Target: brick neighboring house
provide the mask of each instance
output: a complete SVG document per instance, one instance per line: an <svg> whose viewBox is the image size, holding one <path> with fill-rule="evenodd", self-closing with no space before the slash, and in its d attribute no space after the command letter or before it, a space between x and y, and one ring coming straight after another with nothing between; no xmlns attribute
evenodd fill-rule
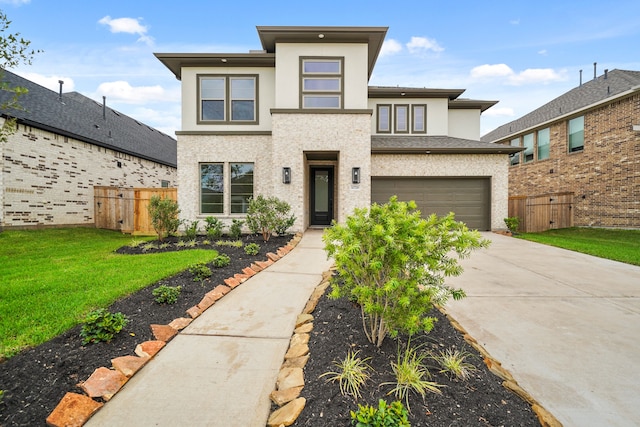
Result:
<svg viewBox="0 0 640 427"><path fill-rule="evenodd" d="M640 227L640 71L606 70L604 74L573 89L521 118L502 126L482 137L482 141L524 147L523 153L512 154L509 172L509 196L532 196L550 193L573 192L573 206L574 226L636 228Z"/></svg>
<svg viewBox="0 0 640 427"><path fill-rule="evenodd" d="M8 71L1 71L1 79L13 86L26 87L29 92L18 100L25 111L3 111L0 120L6 120L7 114L18 119L17 131L4 143L0 143L0 230L48 226L94 225L94 186L143 187L176 187L176 140L144 124L75 92L67 93L56 93ZM11 95L5 91L0 91L0 102L6 101Z"/></svg>
<svg viewBox="0 0 640 427"><path fill-rule="evenodd" d="M244 217L249 199L255 195L277 196L290 204L297 219L293 231L302 231L311 226L327 226L334 220L341 222L356 208L387 200L395 193L402 200L415 199L423 214L455 212L457 218L473 228L484 230L504 228L503 218L507 215L509 154L520 149L480 142L480 114L497 102L459 98L465 90L368 86L369 81L387 31L386 27L295 27L256 27L263 49L246 53L156 53L157 58L182 82L182 126L178 133L178 199L183 220L201 220L210 215L226 221Z"/></svg>

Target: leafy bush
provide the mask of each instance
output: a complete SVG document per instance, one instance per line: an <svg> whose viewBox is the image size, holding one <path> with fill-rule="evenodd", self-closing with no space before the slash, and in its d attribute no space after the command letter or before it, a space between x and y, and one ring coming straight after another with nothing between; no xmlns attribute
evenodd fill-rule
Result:
<svg viewBox="0 0 640 427"><path fill-rule="evenodd" d="M258 254L260 250L260 246L258 244L254 243L249 243L244 247L244 251L247 255L251 255L254 256Z"/></svg>
<svg viewBox="0 0 640 427"><path fill-rule="evenodd" d="M98 342L108 342L112 340L114 336L120 332L128 322L126 316L120 312L116 313L110 313L107 309L101 308L90 312L83 321L80 335L82 338L82 345Z"/></svg>
<svg viewBox="0 0 640 427"><path fill-rule="evenodd" d="M213 259L212 263L215 268L220 268L228 266L230 263L230 258L228 255L224 254L219 254L218 256Z"/></svg>
<svg viewBox="0 0 640 427"><path fill-rule="evenodd" d="M205 231L208 238L213 239L217 239L222 235L222 231L223 225L222 221L217 218L211 216L205 217Z"/></svg>
<svg viewBox="0 0 640 427"><path fill-rule="evenodd" d="M464 380L468 379L471 373L472 372L477 370L473 364L466 362L466 358L470 356L470 353L452 349L448 349L444 351L440 351L439 355L432 356L433 360L437 361L441 368L440 373L449 373L451 377Z"/></svg>
<svg viewBox="0 0 640 427"><path fill-rule="evenodd" d="M153 290L151 294L155 297L155 301L161 304L165 303L168 304L172 304L176 303L181 291L181 287L177 286L173 287L165 285L161 285Z"/></svg>
<svg viewBox="0 0 640 427"><path fill-rule="evenodd" d="M349 351L345 359L341 361L333 362L339 371L323 373L320 377L329 376L328 381L334 382L339 380L340 390L343 395L348 394L357 399L361 397L360 389L369 378L370 376L368 372L372 367L367 363L371 358L362 359L357 356L360 351Z"/></svg>
<svg viewBox="0 0 640 427"><path fill-rule="evenodd" d="M199 221L197 220L193 220L195 221L186 221L184 222L185 228L185 237L186 235L187 240L194 240L197 238Z"/></svg>
<svg viewBox="0 0 640 427"><path fill-rule="evenodd" d="M367 405L366 406L360 405L357 412L351 411L351 415L352 425L359 427L403 427L410 426L408 419L408 413L400 401L395 401L389 405L385 400L380 399L377 408Z"/></svg>
<svg viewBox="0 0 640 427"><path fill-rule="evenodd" d="M295 223L295 216L290 214L291 208L289 204L275 197L271 197L267 198L260 195L250 201L247 211L246 223L252 232L262 234L264 241L268 241L271 236L274 232L283 234Z"/></svg>
<svg viewBox="0 0 640 427"><path fill-rule="evenodd" d="M151 197L148 208L152 225L158 236L158 239L162 241L167 235L175 234L180 224L178 217L180 211L177 202L171 199L159 197L155 195Z"/></svg>
<svg viewBox="0 0 640 427"><path fill-rule="evenodd" d="M518 216L514 217L510 217L504 218L505 225L506 225L508 229L512 234L516 233L519 227L520 220Z"/></svg>
<svg viewBox="0 0 640 427"><path fill-rule="evenodd" d="M489 242L482 239L479 232L469 230L464 223L455 221L452 213L439 219L435 214L423 220L414 202L399 202L394 195L386 204L357 209L343 224L336 224L324 231L323 238L328 255L334 259L338 275L333 277L331 298L346 297L360 304L366 336L370 342L380 347L386 335L396 336L399 331L411 335L420 331L430 332L436 320L428 315L434 304L444 304L450 296L459 300L465 293L460 289L452 289L444 284L445 277L459 275L463 271L456 259L468 256L473 249L487 246Z"/></svg>
<svg viewBox="0 0 640 427"><path fill-rule="evenodd" d="M189 266L188 271L194 276L192 281L202 281L211 276L212 274L211 269L203 262L199 262Z"/></svg>
<svg viewBox="0 0 640 427"><path fill-rule="evenodd" d="M234 239L238 239L241 237L242 233L242 225L243 227L245 221L244 220L236 219L232 219L232 224L229 229L229 236Z"/></svg>

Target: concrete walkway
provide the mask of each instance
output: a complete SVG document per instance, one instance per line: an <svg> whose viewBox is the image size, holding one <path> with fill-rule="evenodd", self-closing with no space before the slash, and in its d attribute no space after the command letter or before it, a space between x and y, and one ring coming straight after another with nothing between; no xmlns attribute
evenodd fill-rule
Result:
<svg viewBox="0 0 640 427"><path fill-rule="evenodd" d="M322 230L308 230L296 248L269 268L252 277L228 294L196 319L160 351L156 357L131 378L111 400L88 421L87 426L186 426L265 427L270 409L269 394L273 389L298 316L302 311L312 291L321 282L321 273L329 269L331 263L326 257L321 239Z"/></svg>
<svg viewBox="0 0 640 427"><path fill-rule="evenodd" d="M449 284L466 290L468 298L447 304L446 310L514 376L518 383L566 426L640 426L640 267L633 266L486 232L485 237L493 241L489 249L477 251L461 264L466 268L462 276L449 280Z"/></svg>

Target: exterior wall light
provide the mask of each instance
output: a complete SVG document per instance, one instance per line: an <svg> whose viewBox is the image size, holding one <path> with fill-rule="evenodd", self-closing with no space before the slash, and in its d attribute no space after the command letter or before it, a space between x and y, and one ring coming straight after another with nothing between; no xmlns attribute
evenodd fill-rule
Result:
<svg viewBox="0 0 640 427"><path fill-rule="evenodd" d="M284 184L290 184L291 182L291 168L289 167L283 167L282 174L282 180Z"/></svg>
<svg viewBox="0 0 640 427"><path fill-rule="evenodd" d="M353 167L352 170L352 183L355 184L360 184L361 176L360 167Z"/></svg>

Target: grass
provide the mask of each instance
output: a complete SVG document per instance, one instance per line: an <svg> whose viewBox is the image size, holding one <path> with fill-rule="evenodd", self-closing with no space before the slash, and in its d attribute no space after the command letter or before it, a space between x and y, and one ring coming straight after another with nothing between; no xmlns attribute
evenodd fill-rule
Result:
<svg viewBox="0 0 640 427"><path fill-rule="evenodd" d="M601 229L597 228L567 228L563 229L551 230L539 233L523 233L515 236L524 239L567 249L604 258L640 266L640 230Z"/></svg>
<svg viewBox="0 0 640 427"><path fill-rule="evenodd" d="M25 348L43 343L78 324L89 311L108 306L115 301L167 277L186 269L188 265L198 262L209 262L217 255L216 251L199 250L130 256L113 253L116 249L131 243L131 237L117 232L87 228L67 228L23 231L7 231L0 233L0 359L10 357Z"/></svg>
<svg viewBox="0 0 640 427"><path fill-rule="evenodd" d="M371 368L367 362L371 359L370 357L363 359L357 357L359 351L349 351L344 360L332 362L338 369L337 371L324 373L319 377L330 376L327 381L335 382L339 380L340 390L343 395L348 394L357 399L361 397L360 389L370 377L369 372Z"/></svg>

